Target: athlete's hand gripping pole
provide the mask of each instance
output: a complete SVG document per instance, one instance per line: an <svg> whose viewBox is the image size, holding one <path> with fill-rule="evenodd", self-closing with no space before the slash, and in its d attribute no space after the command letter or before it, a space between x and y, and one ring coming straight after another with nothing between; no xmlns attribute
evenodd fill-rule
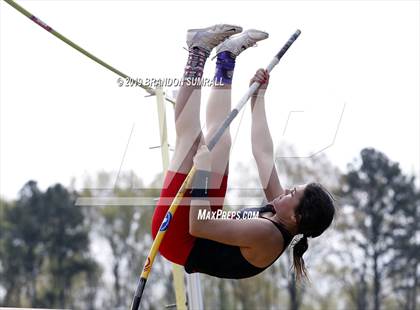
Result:
<svg viewBox="0 0 420 310"><path fill-rule="evenodd" d="M178 207L186 191L190 186L197 169L193 166L179 190L164 218L150 250L142 272L138 282L131 306L131 310L138 310L140 307L141 298L153 263L158 251L160 245L172 218ZM226 130L242 108L261 84L257 82L254 82L236 106L221 125L208 144L208 149L211 151L217 143L224 132ZM282 48L275 56L266 69L269 73L277 65L282 57L298 37L302 31L297 30L290 38Z"/></svg>

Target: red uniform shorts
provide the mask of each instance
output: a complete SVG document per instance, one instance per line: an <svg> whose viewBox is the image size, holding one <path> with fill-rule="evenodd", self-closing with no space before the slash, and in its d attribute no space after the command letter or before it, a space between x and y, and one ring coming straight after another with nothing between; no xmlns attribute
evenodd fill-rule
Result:
<svg viewBox="0 0 420 310"><path fill-rule="evenodd" d="M160 246L159 250L162 256L171 261L180 265L184 265L193 246L196 238L189 234L189 219L190 197L190 191L187 190L182 201L170 222L168 228ZM166 213L187 175L185 174L172 171L168 171L165 178L159 201L157 202L152 221L152 236L155 238ZM223 208L223 200L225 196L227 188L227 175L222 176L214 174L211 176L210 187L208 192L210 199L211 207L213 211Z"/></svg>

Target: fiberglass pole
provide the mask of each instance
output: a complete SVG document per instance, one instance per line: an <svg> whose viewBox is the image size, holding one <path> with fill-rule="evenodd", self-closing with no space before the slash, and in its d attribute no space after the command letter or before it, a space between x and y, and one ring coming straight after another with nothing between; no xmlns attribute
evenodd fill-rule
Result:
<svg viewBox="0 0 420 310"><path fill-rule="evenodd" d="M197 169L193 166L179 190L164 218L150 250L142 272L138 281L137 287L132 301L131 310L139 310L141 299L151 268L158 251L160 245L172 218L178 207L187 189L191 185L192 179ZM210 141L207 148L211 151L217 143L225 131L229 126L252 95L259 87L261 83L254 82L245 94L240 100L236 107L232 110ZM282 48L275 56L269 64L266 69L269 73L277 65L282 57L302 32L298 29L290 38Z"/></svg>

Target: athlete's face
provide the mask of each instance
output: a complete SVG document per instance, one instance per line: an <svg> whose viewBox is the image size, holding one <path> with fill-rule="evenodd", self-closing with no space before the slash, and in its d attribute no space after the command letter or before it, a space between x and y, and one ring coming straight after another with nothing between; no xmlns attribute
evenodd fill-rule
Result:
<svg viewBox="0 0 420 310"><path fill-rule="evenodd" d="M304 192L306 185L300 185L284 190L284 194L280 195L271 202L277 214L278 213L283 214L287 216L295 216L295 211L299 204Z"/></svg>

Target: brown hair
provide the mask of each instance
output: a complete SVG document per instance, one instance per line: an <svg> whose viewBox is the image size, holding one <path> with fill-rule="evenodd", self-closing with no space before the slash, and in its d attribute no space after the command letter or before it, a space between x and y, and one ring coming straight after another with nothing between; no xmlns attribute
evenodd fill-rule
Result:
<svg viewBox="0 0 420 310"><path fill-rule="evenodd" d="M295 212L299 219L298 228L298 233L303 235L293 247L293 260L294 268L297 279L301 279L303 277L307 278L307 272L304 261L303 255L308 248L308 237L314 238L320 236L330 225L334 217L335 211L333 196L323 187L318 183L310 183L305 188L303 195Z"/></svg>

